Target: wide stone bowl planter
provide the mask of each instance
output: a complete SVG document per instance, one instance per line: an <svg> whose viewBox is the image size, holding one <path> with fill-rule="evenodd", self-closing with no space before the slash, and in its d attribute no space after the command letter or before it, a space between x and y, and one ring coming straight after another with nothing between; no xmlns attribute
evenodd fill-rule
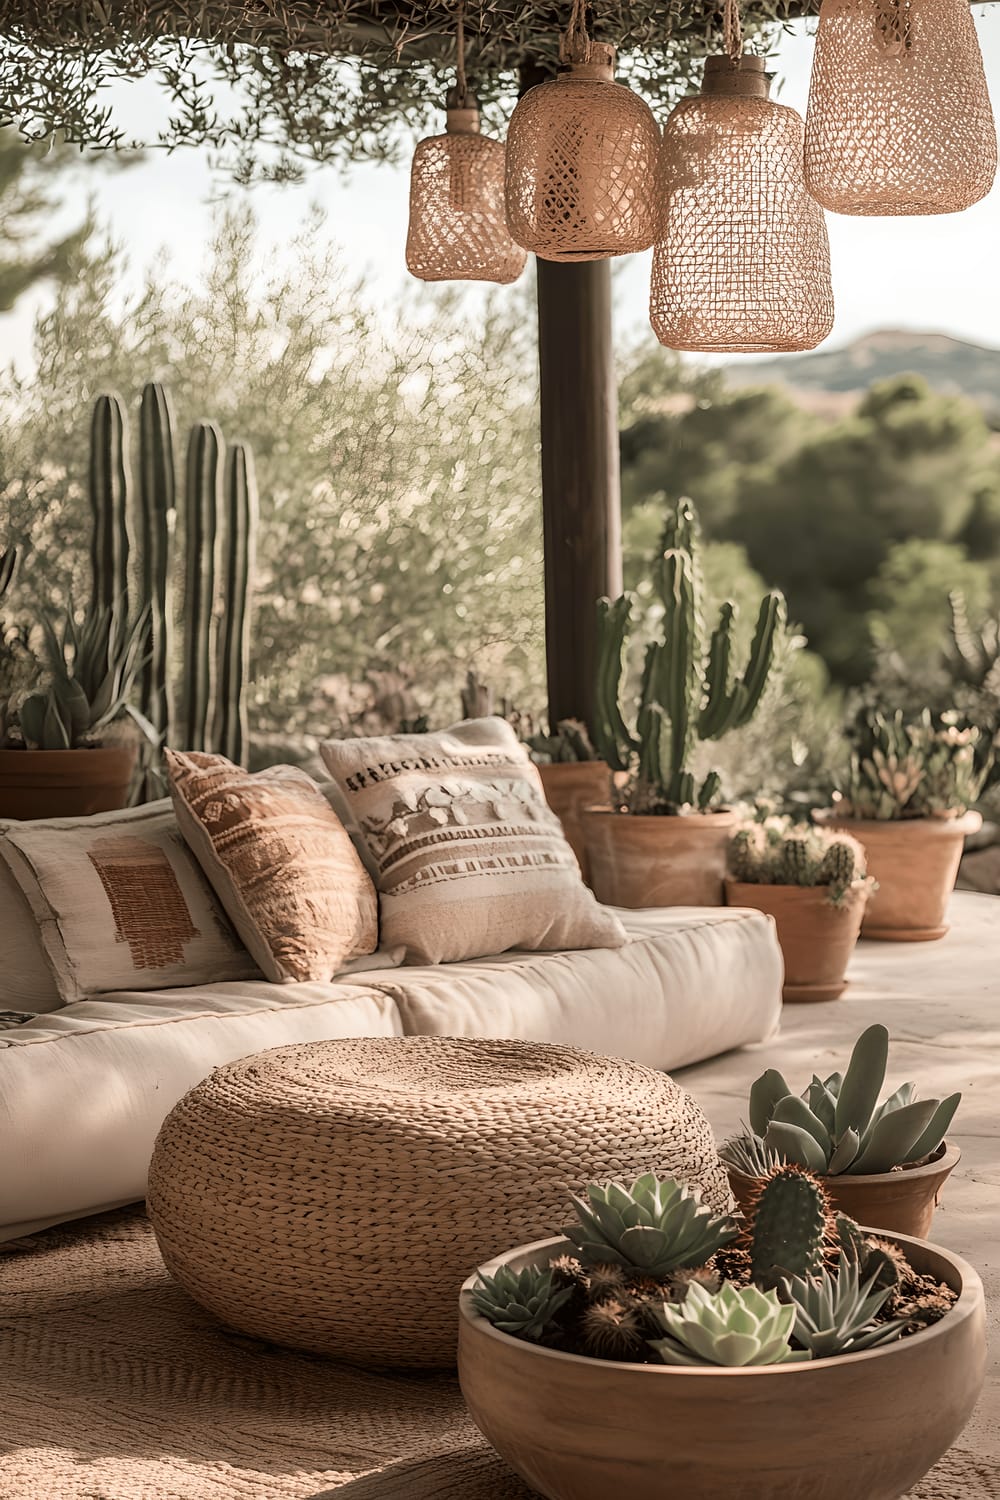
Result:
<svg viewBox="0 0 1000 1500"><path fill-rule="evenodd" d="M25 820L86 815L125 808L137 752L133 745L65 750L0 750L0 817Z"/></svg>
<svg viewBox="0 0 1000 1500"><path fill-rule="evenodd" d="M801 1364L744 1369L690 1368L611 1363L555 1351L503 1334L474 1311L469 1278L460 1297L459 1377L465 1401L480 1431L523 1479L547 1500L663 1500L667 1495L702 1500L892 1500L906 1494L960 1435L979 1395L985 1370L985 1324L982 1284L971 1266L945 1249L894 1236L916 1269L946 1282L960 1294L955 1307L937 1325L882 1349ZM569 1247L562 1239L517 1249L485 1266L543 1264Z"/></svg>
<svg viewBox="0 0 1000 1500"><path fill-rule="evenodd" d="M859 882L836 907L828 900L828 888L757 884L726 880L727 905L757 909L773 917L785 964L783 999L789 1002L829 1001L837 998L847 986L846 969L858 939L869 888Z"/></svg>
<svg viewBox="0 0 1000 1500"><path fill-rule="evenodd" d="M882 1174L839 1174L820 1178L834 1209L873 1229L925 1239L930 1231L934 1213L945 1183L961 1157L960 1148L946 1140L927 1163ZM727 1165L730 1183L739 1208L745 1213L756 1191L757 1180Z"/></svg>
<svg viewBox="0 0 1000 1500"><path fill-rule="evenodd" d="M548 805L559 818L566 836L580 864L584 880L589 884L589 868L580 813L589 806L611 805L611 771L604 761L579 761L537 766Z"/></svg>
<svg viewBox="0 0 1000 1500"><path fill-rule="evenodd" d="M590 807L581 814L592 889L601 903L627 908L724 905L727 850L731 834L738 820L734 812L693 813L675 816L643 815Z"/></svg>
<svg viewBox="0 0 1000 1500"><path fill-rule="evenodd" d="M948 930L946 907L955 884L966 836L982 827L982 815L972 810L959 817L888 820L867 820L838 817L833 808L815 813L814 820L826 829L847 831L862 844L866 852L868 873L878 884L878 890L870 897L862 927L861 938L891 941L928 941L942 938Z"/></svg>

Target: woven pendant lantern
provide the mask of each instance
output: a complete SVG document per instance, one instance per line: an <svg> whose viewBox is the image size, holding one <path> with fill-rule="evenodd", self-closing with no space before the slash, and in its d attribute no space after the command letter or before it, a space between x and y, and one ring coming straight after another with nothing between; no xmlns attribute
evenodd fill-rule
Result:
<svg viewBox="0 0 1000 1500"><path fill-rule="evenodd" d="M515 241L545 260L569 262L605 259L648 249L655 237L655 175L660 133L650 107L632 91L614 80L614 47L588 40L583 18L583 0L574 0L571 22L560 51L568 71L529 90L518 103L510 122L507 139L506 216Z"/></svg>
<svg viewBox="0 0 1000 1500"><path fill-rule="evenodd" d="M806 191L802 167L803 121L795 111L771 100L763 58L743 55L739 17L733 0L726 0L726 56L707 58L701 95L681 101L669 117L664 132L659 175L660 227L652 265L650 319L660 343L677 350L733 352L783 352L815 348L831 331L834 313L828 238L822 209Z"/></svg>
<svg viewBox="0 0 1000 1500"><path fill-rule="evenodd" d="M805 165L808 190L828 209L850 215L912 215L957 212L984 198L993 183L997 164L997 138L977 35L968 0L822 0L806 118Z"/></svg>
<svg viewBox="0 0 1000 1500"><path fill-rule="evenodd" d="M506 224L504 199L505 147L500 141L481 135L477 101L467 88L464 57L463 6L459 4L457 24L457 87L448 97L445 133L422 140L415 149L411 170L406 261L409 272L424 281L485 281L508 284L517 279L526 265L527 254L512 238Z"/></svg>

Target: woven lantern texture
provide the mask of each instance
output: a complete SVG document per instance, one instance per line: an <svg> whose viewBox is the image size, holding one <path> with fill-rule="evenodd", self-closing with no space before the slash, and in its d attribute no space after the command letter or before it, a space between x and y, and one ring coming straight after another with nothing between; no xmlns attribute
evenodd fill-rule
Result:
<svg viewBox="0 0 1000 1500"><path fill-rule="evenodd" d="M603 259L649 249L655 235L655 175L660 133L650 107L630 89L614 81L614 49L604 44L588 43L585 60L571 62L568 71L529 90L518 103L510 122L507 140L506 201L508 225L516 242L546 260L571 262Z"/></svg>
<svg viewBox="0 0 1000 1500"><path fill-rule="evenodd" d="M421 140L414 153L411 170L406 266L415 277L425 281L485 281L507 284L517 280L526 263L526 253L512 238L506 224L504 201L505 149L502 143L479 133L479 110L467 102L466 107L448 109L446 133Z"/></svg>
<svg viewBox="0 0 1000 1500"><path fill-rule="evenodd" d="M977 35L968 0L822 0L806 118L805 162L807 186L818 201L831 210L851 215L907 215L958 212L983 198L993 184L997 163L997 139Z"/></svg>
<svg viewBox="0 0 1000 1500"><path fill-rule="evenodd" d="M806 191L802 167L803 121L795 111L771 100L762 57L709 57L701 95L680 102L664 130L659 179L660 227L652 265L650 319L660 343L677 350L735 352L779 352L812 349L831 332L834 312L828 238L822 209Z"/></svg>

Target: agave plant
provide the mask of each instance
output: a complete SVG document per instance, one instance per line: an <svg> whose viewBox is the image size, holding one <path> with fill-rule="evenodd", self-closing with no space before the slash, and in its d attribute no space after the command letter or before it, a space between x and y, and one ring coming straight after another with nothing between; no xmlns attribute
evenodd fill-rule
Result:
<svg viewBox="0 0 1000 1500"><path fill-rule="evenodd" d="M556 1287L551 1270L528 1266L517 1272L503 1264L493 1276L479 1273L479 1279L472 1292L475 1308L494 1326L511 1335L537 1341L554 1320L556 1315L574 1293L572 1287Z"/></svg>
<svg viewBox="0 0 1000 1500"><path fill-rule="evenodd" d="M735 1366L768 1365L810 1358L806 1351L794 1351L789 1342L796 1316L795 1306L782 1304L774 1291L763 1292L754 1285L739 1289L728 1283L714 1293L693 1282L681 1304L665 1303L654 1313L666 1336L648 1341L666 1364Z"/></svg>
<svg viewBox="0 0 1000 1500"><path fill-rule="evenodd" d="M815 1359L856 1352L893 1341L899 1337L905 1322L900 1320L877 1322L873 1321L892 1291L891 1287L876 1288L877 1273L863 1280L857 1260L841 1250L836 1275L825 1269L815 1276L787 1278L778 1285L781 1301L792 1306L795 1312L793 1335L796 1342Z"/></svg>
<svg viewBox="0 0 1000 1500"><path fill-rule="evenodd" d="M750 1130L725 1143L719 1155L736 1169L755 1176L762 1175L759 1164L780 1161L804 1166L820 1175L879 1174L924 1159L940 1147L962 1097L958 1092L942 1100L917 1100L914 1084L907 1082L881 1103L877 1102L884 1083L889 1038L885 1026L875 1024L864 1031L856 1042L846 1073L836 1072L822 1080L816 1075L802 1095L796 1095L778 1070L769 1068L751 1087L749 1106Z"/></svg>
<svg viewBox="0 0 1000 1500"><path fill-rule="evenodd" d="M660 1278L679 1268L703 1265L719 1248L737 1238L738 1228L731 1215L718 1215L701 1201L700 1193L673 1179L659 1179L651 1173L640 1176L630 1187L614 1183L588 1185L585 1198L571 1197L579 1222L563 1231L589 1265L604 1263L632 1267Z"/></svg>
<svg viewBox="0 0 1000 1500"><path fill-rule="evenodd" d="M122 630L114 611L91 604L78 626L71 609L66 609L55 622L46 615L41 618L44 647L44 664L50 679L47 686L28 695L19 705L18 716L25 742L29 747L50 750L65 750L98 743L103 730L124 713L129 713L145 733L155 737L155 732L127 701L143 663L143 647L148 613L144 613L130 628Z"/></svg>

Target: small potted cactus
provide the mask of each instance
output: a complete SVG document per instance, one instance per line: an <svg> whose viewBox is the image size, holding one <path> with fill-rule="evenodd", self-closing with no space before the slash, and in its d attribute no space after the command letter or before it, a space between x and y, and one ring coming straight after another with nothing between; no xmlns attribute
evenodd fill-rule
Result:
<svg viewBox="0 0 1000 1500"><path fill-rule="evenodd" d="M917 1100L915 1086L907 1081L881 1103L890 1041L885 1027L877 1024L866 1029L856 1041L846 1072L813 1078L802 1094L796 1094L777 1069L767 1069L750 1089L748 1125L720 1149L737 1202L745 1210L752 1202L762 1179L779 1163L799 1164L816 1174L836 1208L875 1228L925 1238L944 1184L960 1158L960 1149L945 1139L961 1099L960 1092L943 1099Z"/></svg>
<svg viewBox="0 0 1000 1500"><path fill-rule="evenodd" d="M982 793L991 772L994 753L991 734L961 720L957 712L933 716L926 709L917 719L867 710L858 717L851 732L853 744L849 772L833 799L833 806L814 815L820 826L851 832L865 848L869 871L879 887L869 902L862 927L862 938L898 941L925 941L939 939L947 933L946 908L955 882L966 836L981 827L981 815L971 807Z"/></svg>
<svg viewBox="0 0 1000 1500"><path fill-rule="evenodd" d="M699 559L697 518L689 501L683 500L670 512L655 580L662 613L662 635L647 645L633 724L627 724L622 703L633 602L631 596L599 601L599 654L593 730L595 746L612 770L625 778L615 807L584 811L583 826L595 895L603 902L624 907L723 905L726 849L737 815L721 806L722 780L717 770L695 773L699 747L747 723L757 710L771 671L776 637L785 615L782 596L772 593L762 598L752 643L742 673L732 667L735 604L724 602L710 638L706 642L702 618L703 584Z"/></svg>
<svg viewBox="0 0 1000 1500"><path fill-rule="evenodd" d="M893 1500L909 1491L962 1431L981 1389L986 1361L982 1286L973 1268L943 1249L901 1236L878 1236L833 1210L820 1181L805 1167L777 1166L759 1183L743 1220L715 1212L684 1184L648 1174L631 1184L592 1184L572 1203L576 1218L563 1236L502 1254L467 1280L460 1295L459 1378L468 1409L483 1434L531 1487L551 1500L600 1500L621 1493L639 1500L662 1500L665 1483L690 1500L739 1494L745 1500L840 1500L846 1492L874 1500Z"/></svg>
<svg viewBox="0 0 1000 1500"><path fill-rule="evenodd" d="M45 651L32 690L17 694L7 709L0 755L0 816L21 819L84 815L125 807L142 735L155 733L127 701L142 663L145 615L128 628L116 624L115 613L93 604L78 625L70 610L40 620Z"/></svg>
<svg viewBox="0 0 1000 1500"><path fill-rule="evenodd" d="M773 917L785 962L783 997L786 1001L825 1001L837 998L846 988L846 968L859 936L866 903L873 884L867 877L863 848L850 835L794 824L788 819L771 819L763 824L746 824L733 834L728 850L727 904L755 908Z"/></svg>

